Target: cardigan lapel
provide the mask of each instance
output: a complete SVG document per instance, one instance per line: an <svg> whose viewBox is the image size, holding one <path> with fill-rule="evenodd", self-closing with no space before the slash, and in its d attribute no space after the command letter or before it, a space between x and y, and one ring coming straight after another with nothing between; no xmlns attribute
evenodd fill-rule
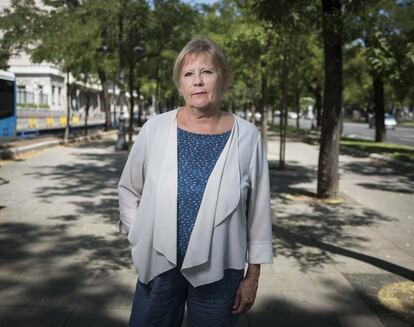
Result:
<svg viewBox="0 0 414 327"><path fill-rule="evenodd" d="M216 164L208 180L203 197L196 220L190 239L185 258L183 263L182 270L203 264L208 261L210 253L212 236L214 231L214 227L223 222L233 211L237 206L240 200L240 177L238 153L238 129L237 120L235 116L234 127L227 143L216 163Z"/></svg>
<svg viewBox="0 0 414 327"><path fill-rule="evenodd" d="M166 145L162 150L165 154L162 164L160 166L160 174L155 193L155 212L154 219L153 242L154 249L165 256L171 263L176 264L177 224L177 138L176 111L171 116L172 121L168 121L169 132L165 133L166 139L165 138ZM160 151L160 149L154 149L154 151Z"/></svg>

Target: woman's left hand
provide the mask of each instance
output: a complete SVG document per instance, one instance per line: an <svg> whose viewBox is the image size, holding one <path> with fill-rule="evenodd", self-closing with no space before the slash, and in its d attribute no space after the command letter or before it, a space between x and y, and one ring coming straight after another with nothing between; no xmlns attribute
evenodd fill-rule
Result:
<svg viewBox="0 0 414 327"><path fill-rule="evenodd" d="M243 278L237 291L232 309L232 314L241 314L247 312L251 308L254 303L256 296L258 285L258 277L249 277L247 276Z"/></svg>

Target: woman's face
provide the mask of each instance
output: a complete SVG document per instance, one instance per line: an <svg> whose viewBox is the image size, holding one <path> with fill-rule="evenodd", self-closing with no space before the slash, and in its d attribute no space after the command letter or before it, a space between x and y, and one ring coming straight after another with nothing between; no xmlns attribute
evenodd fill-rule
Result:
<svg viewBox="0 0 414 327"><path fill-rule="evenodd" d="M184 98L187 107L199 109L210 109L218 106L221 100L222 94L219 69L214 64L211 58L208 54L192 54L185 57L180 76L180 81L179 86L180 92Z"/></svg>

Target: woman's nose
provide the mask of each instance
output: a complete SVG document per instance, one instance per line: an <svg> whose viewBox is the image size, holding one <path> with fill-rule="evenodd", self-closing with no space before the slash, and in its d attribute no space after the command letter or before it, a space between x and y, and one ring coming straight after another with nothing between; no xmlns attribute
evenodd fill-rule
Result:
<svg viewBox="0 0 414 327"><path fill-rule="evenodd" d="M203 80L201 74L195 74L194 77L194 85L196 86L203 85Z"/></svg>

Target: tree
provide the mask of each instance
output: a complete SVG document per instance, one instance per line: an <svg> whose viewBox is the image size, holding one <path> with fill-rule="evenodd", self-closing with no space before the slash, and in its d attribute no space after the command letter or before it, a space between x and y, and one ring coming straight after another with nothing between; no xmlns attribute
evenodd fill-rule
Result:
<svg viewBox="0 0 414 327"><path fill-rule="evenodd" d="M8 65L7 63L10 57L26 50L31 41L32 33L36 25L36 19L39 13L39 10L36 6L34 0L13 0L10 7L5 7L1 13L0 20L0 69L7 69Z"/></svg>
<svg viewBox="0 0 414 327"><path fill-rule="evenodd" d="M251 1L252 8L263 18L284 26L297 26L300 21L306 25L318 23L318 18L322 16L322 27L321 34L324 46L325 70L324 94L322 123L321 142L318 166L318 179L317 196L323 198L336 198L338 189L339 127L341 114L342 100L342 14L343 7L341 0L304 1L305 0L289 1L286 0L275 2L264 0Z"/></svg>
<svg viewBox="0 0 414 327"><path fill-rule="evenodd" d="M340 138L339 125L342 113L342 35L342 4L340 0L322 0L322 15L323 25L322 32L324 43L325 73L324 93L322 123L321 140L318 165L318 179L317 196L323 198L336 198L338 189L339 140Z"/></svg>
<svg viewBox="0 0 414 327"><path fill-rule="evenodd" d="M360 41L361 50L369 66L372 81L371 85L374 106L376 131L375 134L375 141L380 142L385 141L385 136L384 115L386 111L386 101L391 102L393 96L403 102L407 91L413 84L411 78L407 79L405 73L410 65L411 60L407 60L407 55L410 51L410 33L413 29L413 16L414 5L413 1L379 0L381 1L372 1L368 3L360 10L351 23L358 28L359 34L354 36ZM387 86L394 86L394 95L391 94L392 89L388 88L388 93L386 91Z"/></svg>

